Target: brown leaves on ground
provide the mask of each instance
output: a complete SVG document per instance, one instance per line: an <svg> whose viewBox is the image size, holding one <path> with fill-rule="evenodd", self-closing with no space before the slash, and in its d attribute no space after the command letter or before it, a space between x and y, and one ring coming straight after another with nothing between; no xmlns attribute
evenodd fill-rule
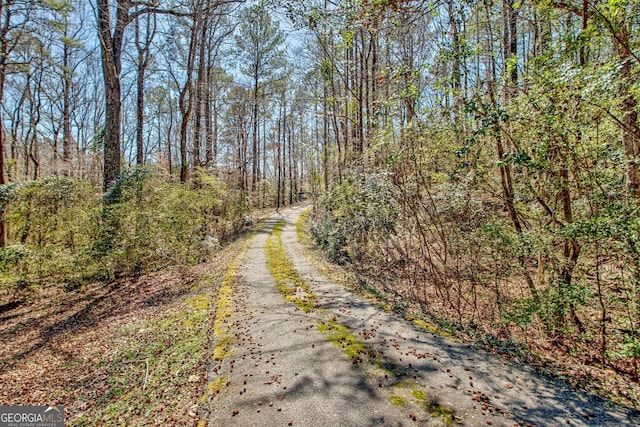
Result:
<svg viewBox="0 0 640 427"><path fill-rule="evenodd" d="M184 309L180 306L195 293L194 286L204 276L216 276L225 264L224 260L217 259L186 271L162 271L135 279L123 279L108 283L91 283L78 290L68 291L61 285L51 285L24 301L15 302L10 295L0 296L0 399L4 405L63 405L71 425L83 419L100 424L118 424L119 415L127 415L129 422L138 418L141 424L162 420L165 425L177 424L186 425L197 422L197 406L204 380L204 367L196 366L195 372L172 372L172 368L161 367L168 372L153 372L165 381L167 391L179 390L179 394L169 395L160 390L150 390L146 383L150 376L149 370L159 369L160 365L149 367L149 360L127 360L127 356L154 345L165 348L170 345L162 340L174 340L169 330L165 338L156 326L170 313ZM113 406L119 396L132 388L139 391L140 404L135 409ZM147 357L153 357L152 349Z"/></svg>

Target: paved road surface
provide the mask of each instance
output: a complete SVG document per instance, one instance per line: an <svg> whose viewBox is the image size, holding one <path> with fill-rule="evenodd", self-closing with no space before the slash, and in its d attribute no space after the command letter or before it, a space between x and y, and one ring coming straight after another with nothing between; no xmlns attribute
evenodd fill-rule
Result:
<svg viewBox="0 0 640 427"><path fill-rule="evenodd" d="M295 222L304 208L294 207L274 216L252 240L240 261L234 293L235 313L230 333L234 340L230 354L221 361L214 362L210 371L210 382L225 385L209 401L211 426L367 426L441 425L498 426L529 425L546 426L577 425L606 426L640 425L640 417L636 412L610 404L596 397L574 391L567 385L535 374L532 370L430 333L407 321L390 314L324 277L307 259L297 240ZM285 301L267 265L266 243L275 224L284 219L281 238L287 255L317 299L317 308L306 313L292 302ZM348 336L346 340L336 338L341 332Z"/></svg>

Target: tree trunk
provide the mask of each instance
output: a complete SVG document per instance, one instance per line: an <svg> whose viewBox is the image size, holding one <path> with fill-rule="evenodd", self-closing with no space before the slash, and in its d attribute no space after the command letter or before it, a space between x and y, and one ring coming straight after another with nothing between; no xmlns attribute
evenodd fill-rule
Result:
<svg viewBox="0 0 640 427"><path fill-rule="evenodd" d="M0 185L6 184L5 176L4 145L4 129L2 117L0 117ZM6 61L3 52L0 52L0 103L3 99L6 77ZM0 235L0 247L4 247L4 235ZM2 114L1 110L0 114Z"/></svg>
<svg viewBox="0 0 640 427"><path fill-rule="evenodd" d="M618 33L614 38L614 46L621 65L619 73L620 80L617 86L617 91L621 104L622 143L624 148L627 159L627 185L629 192L632 197L640 197L640 128L638 121L637 101L631 90L634 86L636 79L632 70L632 55L630 49L630 40L628 28L623 21L620 26Z"/></svg>
<svg viewBox="0 0 640 427"><path fill-rule="evenodd" d="M258 103L259 77L258 73L259 61L257 56L253 86L253 110L252 118L253 122L252 143L252 176L251 187L252 193L255 192L258 175L258 164L259 166L258 157Z"/></svg>
<svg viewBox="0 0 640 427"><path fill-rule="evenodd" d="M63 100L62 137L63 159L65 168L69 168L69 170L65 170L65 174L70 175L70 167L69 163L71 159L71 103L70 94L72 75L71 75L69 47L67 43L64 43L63 52ZM65 26L65 36L67 36L68 26Z"/></svg>
<svg viewBox="0 0 640 427"><path fill-rule="evenodd" d="M193 106L192 91L192 78L196 52L198 35L198 21L194 20L192 28L188 56L186 73L187 77L185 84L180 93L179 105L182 116L180 130L180 159L181 163L180 174L180 181L184 183L188 178L187 138L188 134L188 126Z"/></svg>
<svg viewBox="0 0 640 427"><path fill-rule="evenodd" d="M120 139L121 111L121 90L119 77L114 73L106 70L111 66L105 64L105 87L106 91L105 96L105 124L103 136L104 154L103 189L106 192L118 178L121 170L120 160L121 156Z"/></svg>
<svg viewBox="0 0 640 427"><path fill-rule="evenodd" d="M212 112L212 67L209 63L210 59L210 52L207 60L208 64L207 64L205 80L206 80L204 105L205 127L205 146L205 157L206 165L211 166L214 164L214 151L213 147L214 143L214 130Z"/></svg>
<svg viewBox="0 0 640 427"><path fill-rule="evenodd" d="M101 48L103 75L105 90L105 123L103 136L104 154L103 189L105 192L118 179L121 169L120 129L121 125L121 57L124 32L128 22L128 11L130 4L118 0L116 14L116 24L112 34L110 9L108 0L97 0L97 17L98 35Z"/></svg>
<svg viewBox="0 0 640 427"><path fill-rule="evenodd" d="M327 87L327 83L324 79L323 88L323 102L322 106L323 120L323 130L322 151L323 173L323 180L325 192L328 192L330 179L329 162L329 155L330 157L328 140L329 138L329 129L328 131L329 123L328 110Z"/></svg>
<svg viewBox="0 0 640 427"><path fill-rule="evenodd" d="M196 89L194 104L194 130L193 153L193 163L194 167L199 167L201 163L202 124L202 116L204 104L206 100L206 71L207 53L206 49L207 43L207 23L205 18L201 25L199 41L198 67Z"/></svg>
<svg viewBox="0 0 640 427"><path fill-rule="evenodd" d="M4 99L4 89L5 87L8 57L8 43L7 36L9 31L11 15L11 11L5 3L4 0L0 0L0 10L3 20L0 29L0 105L3 105ZM4 140L3 109L0 109L0 185L6 184L5 177ZM0 219L0 247L5 247L5 232L4 221ZM5 11L5 6L8 9Z"/></svg>
<svg viewBox="0 0 640 427"><path fill-rule="evenodd" d="M150 59L150 47L155 34L155 20L152 27L151 18L147 19L144 39L141 44L140 35L140 31L139 18L136 22L135 28L136 32L135 37L135 43L138 55L137 72L136 85L137 83L137 119L136 146L137 150L136 163L141 166L145 163L144 148L144 118L145 99L144 94L146 69Z"/></svg>
<svg viewBox="0 0 640 427"><path fill-rule="evenodd" d="M589 4L588 0L583 0L582 6L582 10L581 36L585 35L588 25L588 8ZM581 38L579 48L579 66L584 66L587 62L588 50L587 41Z"/></svg>
<svg viewBox="0 0 640 427"><path fill-rule="evenodd" d="M276 175L277 193L276 200L276 207L278 210L281 206L281 190L280 192L282 176L281 163L281 135L282 131L281 126L281 119L278 119L277 124L277 147L276 166L277 170Z"/></svg>
<svg viewBox="0 0 640 427"><path fill-rule="evenodd" d="M453 105L454 109L453 114L454 123L458 128L460 124L460 116L462 104L461 92L462 88L462 76L461 63L460 59L462 54L460 49L461 45L457 17L455 16L454 1L450 0L448 4L449 23L450 25L452 41L453 60L452 67L452 87Z"/></svg>

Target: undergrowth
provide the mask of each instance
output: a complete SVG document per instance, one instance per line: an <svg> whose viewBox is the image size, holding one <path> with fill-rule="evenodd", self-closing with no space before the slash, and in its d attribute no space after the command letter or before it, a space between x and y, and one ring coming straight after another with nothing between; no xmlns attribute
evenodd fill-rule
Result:
<svg viewBox="0 0 640 427"><path fill-rule="evenodd" d="M575 207L573 223L568 224L548 219L549 212L535 206L543 197L522 196L517 202L524 226L515 230L501 201L480 194L470 181L440 180L417 165L400 162L387 169L361 176L355 174L332 188L320 199L310 225L314 242L332 262L353 271L359 282L401 314L426 320L427 330L436 322L436 334L443 330L509 355L515 361L545 362L545 371L563 372L572 384L599 394L619 403L640 408L640 337L637 305L639 245L636 241L640 224L637 204L630 204L614 191L603 199L597 194L576 195L571 201ZM521 188L522 194L529 194L533 187Z"/></svg>
<svg viewBox="0 0 640 427"><path fill-rule="evenodd" d="M205 286L157 318L120 328L119 334L123 337L136 337L107 360L102 368L108 373L108 385L103 395L89 406L85 413L68 421L70 426L80 426L101 424L114 425L128 425L150 422L167 425L174 424L180 420L197 418L197 407L195 403L185 408L183 403L190 400L189 396L196 394L204 379L199 373L206 357L210 312L213 302L211 292L211 278L205 278Z"/></svg>
<svg viewBox="0 0 640 427"><path fill-rule="evenodd" d="M24 298L49 283L65 283L68 289L79 289L87 282L97 280L111 280L122 275L141 274L171 265L190 266L200 262L220 248L220 243L243 227L247 206L239 202L239 196L217 177L198 169L192 181L185 184L173 183L159 172L147 167L139 167L124 173L107 193L101 195L86 181L55 177L49 177L34 181L0 186L0 214L6 229L6 247L0 249L0 294Z"/></svg>

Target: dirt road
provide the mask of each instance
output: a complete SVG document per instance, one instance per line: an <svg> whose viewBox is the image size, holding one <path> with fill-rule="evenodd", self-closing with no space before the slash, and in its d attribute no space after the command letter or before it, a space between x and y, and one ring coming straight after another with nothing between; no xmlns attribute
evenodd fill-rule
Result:
<svg viewBox="0 0 640 427"><path fill-rule="evenodd" d="M418 325L395 316L325 278L306 257L297 239L295 223L303 208L290 208L273 217L250 242L231 273L230 290L219 298L218 304L229 312L216 328L214 358L209 368L208 421L210 426L269 426L468 425L472 426L553 425L640 425L640 418L636 412L611 404L593 396L574 391L567 385L538 375L531 370L429 332Z"/></svg>

